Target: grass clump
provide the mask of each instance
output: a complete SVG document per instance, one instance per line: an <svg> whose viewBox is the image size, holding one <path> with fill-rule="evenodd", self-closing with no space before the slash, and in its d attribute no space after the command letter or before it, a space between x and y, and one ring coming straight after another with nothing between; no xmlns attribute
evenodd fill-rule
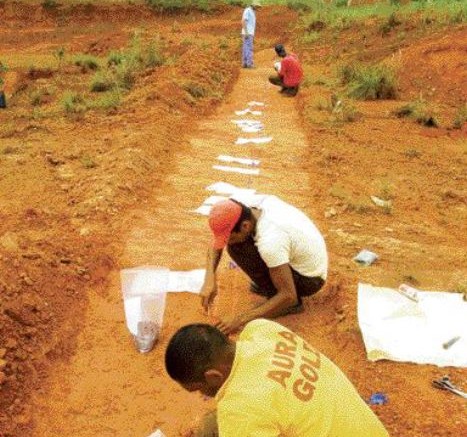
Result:
<svg viewBox="0 0 467 437"><path fill-rule="evenodd" d="M380 31L383 36L385 36L389 34L393 29L402 24L396 13L397 12L392 12L382 25L380 27Z"/></svg>
<svg viewBox="0 0 467 437"><path fill-rule="evenodd" d="M413 120L422 125L429 127L439 127L439 122L435 114L435 108L423 99L419 99L401 107L395 111L395 115L400 118L407 117Z"/></svg>
<svg viewBox="0 0 467 437"><path fill-rule="evenodd" d="M57 1L55 0L43 0L41 4L44 9L52 9L57 7L58 5Z"/></svg>
<svg viewBox="0 0 467 437"><path fill-rule="evenodd" d="M188 82L190 83L186 83L183 87L183 89L189 93L193 98L198 99L205 97L208 95L208 91L202 85L192 82Z"/></svg>
<svg viewBox="0 0 467 437"><path fill-rule="evenodd" d="M453 122L453 128L457 129L461 129L463 126L467 121L467 103L465 103L459 108L458 109Z"/></svg>
<svg viewBox="0 0 467 437"><path fill-rule="evenodd" d="M146 3L151 7L161 12L169 12L173 13L185 11L195 10L206 11L204 12L210 11L220 6L226 2L219 0L146 0Z"/></svg>
<svg viewBox="0 0 467 437"><path fill-rule="evenodd" d="M84 112L88 109L84 98L80 94L73 92L66 92L62 99L62 104L64 111L68 114L79 114Z"/></svg>
<svg viewBox="0 0 467 437"><path fill-rule="evenodd" d="M83 72L90 71L94 71L99 69L100 67L100 62L98 58L94 56L85 54L82 54L75 56L74 61L73 60L74 65L81 67L81 68Z"/></svg>
<svg viewBox="0 0 467 437"><path fill-rule="evenodd" d="M97 167L97 163L91 157L87 155L80 157L80 161L84 168L89 169L91 169Z"/></svg>
<svg viewBox="0 0 467 437"><path fill-rule="evenodd" d="M30 95L30 101L32 106L39 106L47 102L52 93L47 89L38 89L33 91Z"/></svg>
<svg viewBox="0 0 467 437"><path fill-rule="evenodd" d="M373 66L361 66L350 70L343 82L348 81L349 85L349 96L361 100L369 100L392 99L397 98L397 80L395 70L391 67L384 65L375 65Z"/></svg>
<svg viewBox="0 0 467 437"><path fill-rule="evenodd" d="M108 91L114 88L116 84L114 80L110 75L103 72L97 72L94 76L92 80L90 88L92 92L103 92Z"/></svg>

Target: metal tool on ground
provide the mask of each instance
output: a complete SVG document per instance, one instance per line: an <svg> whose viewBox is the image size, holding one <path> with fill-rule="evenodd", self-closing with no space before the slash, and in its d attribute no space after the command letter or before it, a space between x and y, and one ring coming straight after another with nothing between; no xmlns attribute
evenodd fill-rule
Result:
<svg viewBox="0 0 467 437"><path fill-rule="evenodd" d="M467 399L467 393L463 391L454 385L450 380L448 376L445 376L438 380L435 380L432 382L433 386L440 389L449 391L466 399Z"/></svg>
<svg viewBox="0 0 467 437"><path fill-rule="evenodd" d="M459 340L462 338L459 336L457 336L449 340L444 343L443 344L443 348L447 350L448 349L452 346Z"/></svg>

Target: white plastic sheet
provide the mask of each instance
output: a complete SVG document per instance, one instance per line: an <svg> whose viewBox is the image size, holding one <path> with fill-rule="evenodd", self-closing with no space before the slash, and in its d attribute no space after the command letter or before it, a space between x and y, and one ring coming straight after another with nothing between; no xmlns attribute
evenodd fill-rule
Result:
<svg viewBox="0 0 467 437"><path fill-rule="evenodd" d="M467 302L463 301L461 293L435 292L419 291L417 295L420 300L416 303L394 289L379 287L375 287L368 284L358 284L358 318L369 361L375 361L383 359L424 364L434 364L441 367L446 366L467 367ZM461 337L448 348L442 347L457 337Z"/></svg>

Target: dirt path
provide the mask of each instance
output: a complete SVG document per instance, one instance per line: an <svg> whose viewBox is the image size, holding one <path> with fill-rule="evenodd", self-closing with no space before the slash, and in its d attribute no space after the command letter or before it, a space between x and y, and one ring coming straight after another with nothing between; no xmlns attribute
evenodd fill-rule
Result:
<svg viewBox="0 0 467 437"><path fill-rule="evenodd" d="M257 54L257 69L243 70L233 92L213 116L199 121L198 130L194 132L189 144L175 145L184 149L177 162L176 171L167 178L150 203L127 215L128 233L122 267L150 264L184 270L203 267L205 248L210 239L205 217L189 212L198 207L209 194L204 187L221 180L238 186L255 188L259 192L276 194L300 207L307 205L308 174L301 165L307 144L300 126L294 100L282 97L265 79L271 70L272 51L264 51ZM37 393L36 437L71 435L75 437L145 436L159 427L169 436L174 436L186 429L187 423L213 405L183 391L168 379L163 368L163 354L170 335L183 324L207 320L199 308L198 298L193 295L171 295L168 300L162 340L152 353L143 356L135 352L125 325L120 292L119 272L114 270L108 288L94 290L91 295L86 327L79 337L78 352L69 363L60 365L53 373L51 393ZM252 100L266 103L262 115L253 117L263 122L266 128L260 135L272 136L274 141L265 145L234 145L237 136L256 136L243 133L230 121L236 118L234 111L245 109ZM250 297L245 292L246 279L239 273L227 269L224 259L224 276L219 288L224 297L219 298L217 311L222 312L228 307L238 312ZM261 159L260 176L248 176L214 170L212 166L220 163L216 158L220 154ZM291 316L283 321L293 328L297 321L310 315Z"/></svg>

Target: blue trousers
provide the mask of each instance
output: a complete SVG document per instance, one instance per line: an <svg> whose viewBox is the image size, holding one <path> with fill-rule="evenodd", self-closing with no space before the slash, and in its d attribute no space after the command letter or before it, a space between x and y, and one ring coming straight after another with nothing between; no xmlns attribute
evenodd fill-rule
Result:
<svg viewBox="0 0 467 437"><path fill-rule="evenodd" d="M253 65L253 41L254 37L249 35L250 36L243 36L242 55L242 66L245 67L252 67Z"/></svg>

